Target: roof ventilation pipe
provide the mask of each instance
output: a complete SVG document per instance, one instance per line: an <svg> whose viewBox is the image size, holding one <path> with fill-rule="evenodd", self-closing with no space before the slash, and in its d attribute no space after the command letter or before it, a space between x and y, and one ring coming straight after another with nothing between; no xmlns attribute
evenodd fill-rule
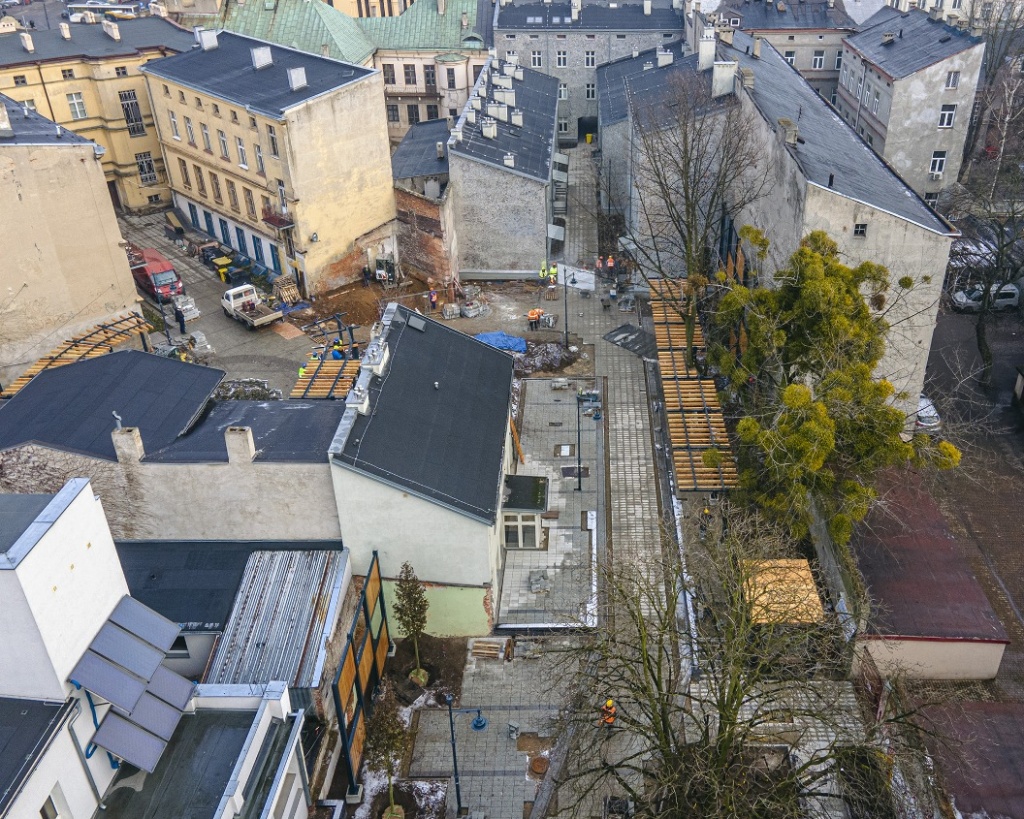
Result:
<svg viewBox="0 0 1024 819"><path fill-rule="evenodd" d="M298 91L307 87L308 85L305 68L300 66L288 69L287 73L289 85L291 91Z"/></svg>
<svg viewBox="0 0 1024 819"><path fill-rule="evenodd" d="M371 370L375 376L381 377L384 373L389 361L389 348L386 342L378 338L373 340L368 347L360 363L361 370Z"/></svg>
<svg viewBox="0 0 1024 819"><path fill-rule="evenodd" d="M515 167L515 154L510 152L504 155L503 162L506 167L513 168Z"/></svg>
<svg viewBox="0 0 1024 819"><path fill-rule="evenodd" d="M656 52L657 64L658 68L663 68L673 63L673 54L670 50L664 49L660 49Z"/></svg>

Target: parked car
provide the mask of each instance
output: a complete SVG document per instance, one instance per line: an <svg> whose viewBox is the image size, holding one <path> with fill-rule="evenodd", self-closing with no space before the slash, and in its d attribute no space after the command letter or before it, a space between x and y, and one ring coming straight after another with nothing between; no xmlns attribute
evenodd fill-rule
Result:
<svg viewBox="0 0 1024 819"><path fill-rule="evenodd" d="M975 284L953 293L952 299L953 309L964 312L979 312L983 306L984 291L983 286ZM990 305L993 310L1015 309L1019 306L1020 293L1019 288L1013 284L993 284L990 289Z"/></svg>
<svg viewBox="0 0 1024 819"><path fill-rule="evenodd" d="M139 248L129 243L126 251L128 255L130 269L137 286L146 294L157 301L170 302L174 296L185 294L184 286L178 274L169 260L156 250L151 248Z"/></svg>
<svg viewBox="0 0 1024 819"><path fill-rule="evenodd" d="M0 0L0 7L6 8L13 7L21 5L21 0Z"/></svg>
<svg viewBox="0 0 1024 819"><path fill-rule="evenodd" d="M941 419L932 402L923 393L919 397L918 406L915 416L915 431L930 434L937 434L941 428Z"/></svg>

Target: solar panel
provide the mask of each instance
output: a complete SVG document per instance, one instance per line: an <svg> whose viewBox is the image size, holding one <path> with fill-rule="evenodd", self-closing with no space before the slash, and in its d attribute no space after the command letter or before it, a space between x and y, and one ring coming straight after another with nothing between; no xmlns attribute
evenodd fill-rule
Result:
<svg viewBox="0 0 1024 819"><path fill-rule="evenodd" d="M116 713L108 712L93 738L94 744L106 750L127 762L149 773L153 772L167 743Z"/></svg>
<svg viewBox="0 0 1024 819"><path fill-rule="evenodd" d="M116 706L129 713L134 709L146 688L145 683L121 667L91 651L87 650L69 678Z"/></svg>
<svg viewBox="0 0 1024 819"><path fill-rule="evenodd" d="M154 674L147 687L147 691L180 711L186 707L191 697L194 687L194 683L168 669L164 666L160 666Z"/></svg>
<svg viewBox="0 0 1024 819"><path fill-rule="evenodd" d="M132 722L165 740L169 741L172 737L175 729L182 716L182 711L166 703L148 692L143 695L135 709L131 713L128 718Z"/></svg>
<svg viewBox="0 0 1024 819"><path fill-rule="evenodd" d="M121 599L108 619L114 623L164 652L168 651L181 631L176 624L128 596Z"/></svg>
<svg viewBox="0 0 1024 819"><path fill-rule="evenodd" d="M90 650L119 665L136 675L147 680L151 678L156 669L165 657L165 653L108 621L101 629L90 646Z"/></svg>

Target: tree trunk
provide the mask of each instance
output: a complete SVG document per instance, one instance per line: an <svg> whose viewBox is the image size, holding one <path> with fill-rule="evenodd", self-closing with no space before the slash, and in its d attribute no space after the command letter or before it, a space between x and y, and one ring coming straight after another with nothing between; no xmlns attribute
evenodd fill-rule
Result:
<svg viewBox="0 0 1024 819"><path fill-rule="evenodd" d="M418 649L418 638L415 636L413 636L414 649L415 659L415 669L418 670L421 668L420 661L420 657Z"/></svg>
<svg viewBox="0 0 1024 819"><path fill-rule="evenodd" d="M983 387L987 387L991 379L993 360L993 354L987 338L987 311L983 310L979 315L976 325L976 339L978 350L982 360L982 368L980 376L980 382Z"/></svg>

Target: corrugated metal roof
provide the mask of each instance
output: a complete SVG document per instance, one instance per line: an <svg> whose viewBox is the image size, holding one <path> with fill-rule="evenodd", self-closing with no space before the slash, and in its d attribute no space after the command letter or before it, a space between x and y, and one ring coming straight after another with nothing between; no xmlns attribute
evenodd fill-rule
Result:
<svg viewBox="0 0 1024 819"><path fill-rule="evenodd" d="M365 35L355 20L324 2L305 0L278 0L269 7L263 2L240 3L236 0L226 0L220 13L212 23L209 16L194 15L182 17L184 25L219 26L226 30L315 54L364 65L372 56L376 46Z"/></svg>
<svg viewBox="0 0 1024 819"><path fill-rule="evenodd" d="M328 614L342 599L347 553L334 551L258 551L249 558L228 624L211 661L205 682L211 684L263 683L275 680L287 680L292 687L309 688L318 685L319 660L331 630Z"/></svg>
<svg viewBox="0 0 1024 819"><path fill-rule="evenodd" d="M382 50L427 50L432 51L445 49L478 51L486 48L487 32L478 25L478 0L448 0L444 14L438 14L437 0L418 0L398 17L361 18L357 21L364 34ZM469 26L462 28L462 13L467 15Z"/></svg>

